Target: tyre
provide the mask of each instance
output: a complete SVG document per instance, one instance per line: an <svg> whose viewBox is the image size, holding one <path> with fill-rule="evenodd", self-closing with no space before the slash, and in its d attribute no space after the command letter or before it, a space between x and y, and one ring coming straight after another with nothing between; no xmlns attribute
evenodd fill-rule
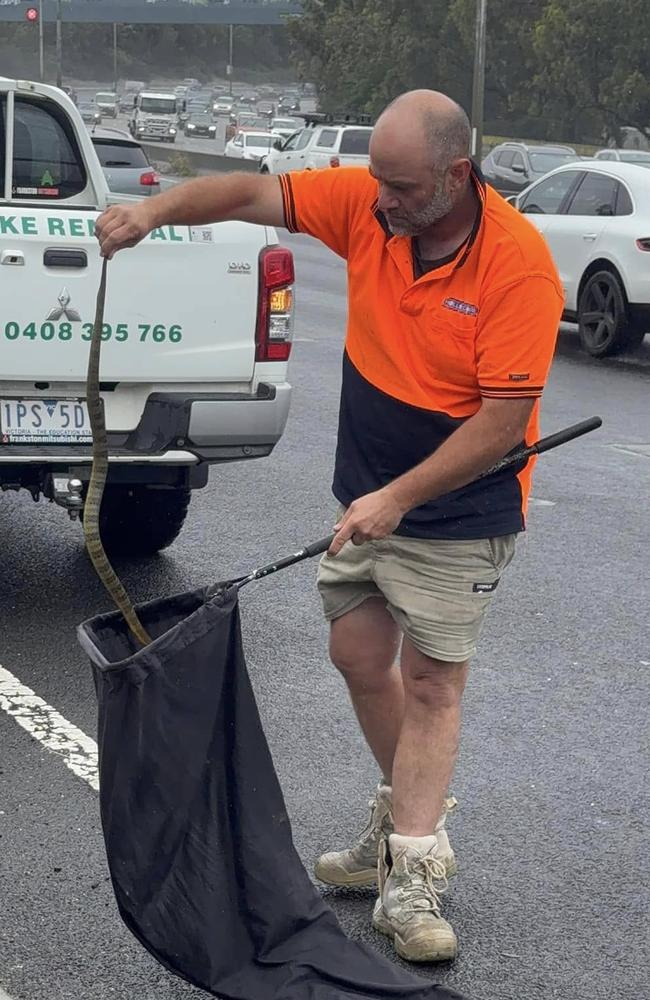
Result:
<svg viewBox="0 0 650 1000"><path fill-rule="evenodd" d="M177 538L184 524L191 497L190 489L156 488L143 485L125 486L107 485L100 512L100 532L105 549L109 555L130 557L139 556L150 556L167 547Z"/></svg>
<svg viewBox="0 0 650 1000"><path fill-rule="evenodd" d="M619 276L614 271L602 270L591 275L585 284L579 299L578 313L579 335L584 349L593 357L600 358L611 356L638 348L645 337L645 331L632 321L629 314L627 299Z"/></svg>
<svg viewBox="0 0 650 1000"><path fill-rule="evenodd" d="M267 166L266 165L262 165L260 169L260 173L263 174L269 174L269 170Z"/></svg>

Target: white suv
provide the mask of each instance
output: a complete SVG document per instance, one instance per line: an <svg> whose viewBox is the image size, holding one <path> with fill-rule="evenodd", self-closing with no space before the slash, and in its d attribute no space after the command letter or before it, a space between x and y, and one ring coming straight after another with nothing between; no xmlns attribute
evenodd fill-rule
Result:
<svg viewBox="0 0 650 1000"><path fill-rule="evenodd" d="M578 322L581 341L586 351L597 358L639 348L650 325L650 170L633 163L590 160L573 163L557 168L510 200L543 234L550 248L561 278L566 298L565 319Z"/></svg>
<svg viewBox="0 0 650 1000"><path fill-rule="evenodd" d="M298 170L345 166L367 166L369 162L369 143L372 130L369 116L328 121L324 115L307 116L308 125L303 129L296 132L285 141L278 140L273 148L261 162L260 169L262 173L278 174Z"/></svg>

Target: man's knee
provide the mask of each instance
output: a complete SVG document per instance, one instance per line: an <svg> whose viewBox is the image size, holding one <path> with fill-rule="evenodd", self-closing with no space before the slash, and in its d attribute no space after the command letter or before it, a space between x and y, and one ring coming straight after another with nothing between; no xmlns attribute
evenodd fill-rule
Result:
<svg viewBox="0 0 650 1000"><path fill-rule="evenodd" d="M439 710L454 708L460 705L468 673L468 662L449 662L436 659L427 656L415 648L409 641L405 640L402 656L402 672L405 697Z"/></svg>
<svg viewBox="0 0 650 1000"><path fill-rule="evenodd" d="M332 622L330 637L330 657L333 664L347 680L358 680L370 683L374 680L378 681L394 666L399 647L399 631L384 604L378 600L370 599L352 611Z"/></svg>

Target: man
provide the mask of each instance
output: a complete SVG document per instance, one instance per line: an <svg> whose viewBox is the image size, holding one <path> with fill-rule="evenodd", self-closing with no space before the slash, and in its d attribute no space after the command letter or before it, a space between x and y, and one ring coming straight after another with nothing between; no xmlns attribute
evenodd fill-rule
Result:
<svg viewBox="0 0 650 1000"><path fill-rule="evenodd" d="M493 463L522 442L537 438L539 401L550 367L563 303L561 287L548 250L539 232L484 183L469 157L470 127L464 111L443 94L418 90L396 99L379 118L370 144L370 170L351 168L268 176L233 175L196 180L136 206L111 208L98 220L97 233L105 256L140 241L153 227L238 219L312 234L348 261L349 309L334 486L341 508L335 540L320 566L319 587L331 629L330 657L345 679L360 725L382 773L366 830L351 849L325 854L315 866L318 878L335 886L380 882L372 921L407 961L453 959L458 948L455 933L441 913L440 895L457 867L445 828L447 790L457 753L462 695L483 618L523 527L531 473L530 464L477 480Z"/></svg>

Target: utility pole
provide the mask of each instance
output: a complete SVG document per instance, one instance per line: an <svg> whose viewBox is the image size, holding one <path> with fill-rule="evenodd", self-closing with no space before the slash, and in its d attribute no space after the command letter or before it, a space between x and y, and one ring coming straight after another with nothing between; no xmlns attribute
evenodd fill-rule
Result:
<svg viewBox="0 0 650 1000"><path fill-rule="evenodd" d="M57 77L57 87L61 88L62 84L62 28L61 19L62 15L61 0L57 0L56 42Z"/></svg>
<svg viewBox="0 0 650 1000"><path fill-rule="evenodd" d="M229 80L229 92L232 97L233 90L233 42L234 28L233 24L229 24L229 57L227 69L227 73Z"/></svg>
<svg viewBox="0 0 650 1000"><path fill-rule="evenodd" d="M487 0L476 0L475 52L474 65L471 123L472 127L472 156L480 162L482 156L483 134L484 100L485 72L487 8Z"/></svg>
<svg viewBox="0 0 650 1000"><path fill-rule="evenodd" d="M40 82L44 82L44 35L43 12L43 0L39 0L39 76Z"/></svg>
<svg viewBox="0 0 650 1000"><path fill-rule="evenodd" d="M117 95L118 77L118 25L114 21L113 26L113 92Z"/></svg>

